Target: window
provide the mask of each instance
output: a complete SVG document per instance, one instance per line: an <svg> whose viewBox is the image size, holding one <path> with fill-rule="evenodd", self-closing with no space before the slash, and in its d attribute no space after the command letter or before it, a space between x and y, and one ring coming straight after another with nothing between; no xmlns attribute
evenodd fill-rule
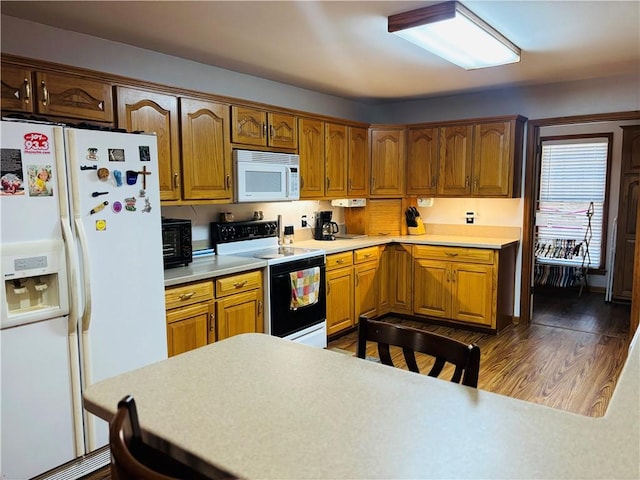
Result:
<svg viewBox="0 0 640 480"><path fill-rule="evenodd" d="M604 260L606 225L604 213L607 202L607 185L608 169L612 139L611 134L592 136L576 136L557 138L542 138L542 147L539 195L536 221L538 245L548 245L547 251L536 251L538 257L554 258L560 264L581 266L584 259L584 266L597 269L602 268ZM593 213L589 215L591 203L593 203Z"/></svg>

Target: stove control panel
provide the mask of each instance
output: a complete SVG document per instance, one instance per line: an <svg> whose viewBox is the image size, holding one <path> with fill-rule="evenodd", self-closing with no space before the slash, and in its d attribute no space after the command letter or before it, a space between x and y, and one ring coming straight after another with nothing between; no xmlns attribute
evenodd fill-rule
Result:
<svg viewBox="0 0 640 480"><path fill-rule="evenodd" d="M210 231L212 242L214 246L221 243L227 243L236 241L256 239L257 238L276 237L278 232L278 225L277 221L246 221L244 222L214 222L210 223Z"/></svg>

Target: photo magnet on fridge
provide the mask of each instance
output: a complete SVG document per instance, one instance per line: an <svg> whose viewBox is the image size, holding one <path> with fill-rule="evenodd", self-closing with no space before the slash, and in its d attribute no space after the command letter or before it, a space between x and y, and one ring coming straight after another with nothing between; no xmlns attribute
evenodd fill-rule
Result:
<svg viewBox="0 0 640 480"><path fill-rule="evenodd" d="M125 153L124 149L108 149L108 153L109 161L120 162L124 162L125 160Z"/></svg>
<svg viewBox="0 0 640 480"><path fill-rule="evenodd" d="M29 196L53 196L52 177L52 169L51 165L29 165L27 171L28 176Z"/></svg>
<svg viewBox="0 0 640 480"><path fill-rule="evenodd" d="M149 161L151 160L150 155L150 151L149 146L139 146L139 151L140 161L144 162Z"/></svg>
<svg viewBox="0 0 640 480"><path fill-rule="evenodd" d="M20 149L1 148L0 151L0 195L24 195L22 163L22 157Z"/></svg>

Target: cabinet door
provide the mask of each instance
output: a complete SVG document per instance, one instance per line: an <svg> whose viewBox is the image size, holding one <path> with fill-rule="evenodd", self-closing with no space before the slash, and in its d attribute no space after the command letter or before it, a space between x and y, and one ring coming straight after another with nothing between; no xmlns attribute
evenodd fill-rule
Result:
<svg viewBox="0 0 640 480"><path fill-rule="evenodd" d="M358 322L359 316L363 314L372 317L377 316L377 303L378 289L376 279L376 274L378 265L377 261L360 264L355 267L355 321Z"/></svg>
<svg viewBox="0 0 640 480"><path fill-rule="evenodd" d="M31 71L23 68L6 65L2 64L1 93L2 110L30 113L34 113L34 94Z"/></svg>
<svg viewBox="0 0 640 480"><path fill-rule="evenodd" d="M301 187L300 198L320 198L324 197L325 191L325 153L324 123L319 120L307 118L299 118L299 148L301 179Z"/></svg>
<svg viewBox="0 0 640 480"><path fill-rule="evenodd" d="M494 269L492 265L453 263L451 270L452 305L450 318L457 320L494 328L492 311L494 303L494 280L493 275Z"/></svg>
<svg viewBox="0 0 640 480"><path fill-rule="evenodd" d="M451 292L450 287L451 277L450 264L446 262L430 260L418 259L414 261L413 282L414 297L413 304L413 313L419 315L425 315L444 318L448 318L451 307Z"/></svg>
<svg viewBox="0 0 640 480"><path fill-rule="evenodd" d="M266 146L267 142L267 119L266 112L253 108L237 106L231 106L232 125L231 138L232 143L237 143L260 146Z"/></svg>
<svg viewBox="0 0 640 480"><path fill-rule="evenodd" d="M263 320L262 297L262 289L229 296L216 301L217 340L221 340L236 335L244 333L261 333L264 331Z"/></svg>
<svg viewBox="0 0 640 480"><path fill-rule="evenodd" d="M229 110L228 105L202 101L193 99L180 98L181 121L183 198L187 200L210 199L224 199L228 200L232 199L231 178L231 150L229 140Z"/></svg>
<svg viewBox="0 0 640 480"><path fill-rule="evenodd" d="M391 290L392 294L391 303L391 310L395 313L412 314L412 300L413 296L412 291L413 280L412 275L412 268L413 262L411 250L411 245L392 245L390 262L391 266Z"/></svg>
<svg viewBox="0 0 640 480"><path fill-rule="evenodd" d="M180 163L177 98L171 95L162 94L122 87L118 87L117 92L118 118L118 126L129 131L155 132L158 145L158 163L161 200L180 200Z"/></svg>
<svg viewBox="0 0 640 480"><path fill-rule="evenodd" d="M296 117L288 114L272 113L268 113L269 136L268 141L269 146L273 147L294 149L298 147L298 143Z"/></svg>
<svg viewBox="0 0 640 480"><path fill-rule="evenodd" d="M617 299L630 300L632 296L633 282L634 256L636 244L636 223L640 192L640 179L637 173L627 173L622 177L621 186L618 219L615 265L613 283L613 296Z"/></svg>
<svg viewBox="0 0 640 480"><path fill-rule="evenodd" d="M405 173L404 167L405 151L405 134L404 130L397 130L373 129L371 132L371 196L398 196L403 194Z"/></svg>
<svg viewBox="0 0 640 480"><path fill-rule="evenodd" d="M408 130L407 143L406 193L420 195L433 195L437 193L438 170L438 128L421 128Z"/></svg>
<svg viewBox="0 0 640 480"><path fill-rule="evenodd" d="M349 141L348 164L348 190L347 192L349 196L361 196L366 197L369 193L369 163L367 133L367 128L349 127Z"/></svg>
<svg viewBox="0 0 640 480"><path fill-rule="evenodd" d="M470 193L472 148L471 148L473 125L466 125L462 126L440 127L439 164L440 173L438 185L438 193L445 195L469 195Z"/></svg>
<svg viewBox="0 0 640 480"><path fill-rule="evenodd" d="M352 267L326 271L326 300L327 332L328 336L354 326L354 271Z"/></svg>
<svg viewBox="0 0 640 480"><path fill-rule="evenodd" d="M213 307L211 303L203 303L177 309L174 309L167 312L167 344L169 357L197 348L201 347L207 344L210 319L212 319Z"/></svg>
<svg viewBox="0 0 640 480"><path fill-rule="evenodd" d="M511 122L497 122L493 123L477 124L474 128L472 193L477 196L506 197L510 195L513 180L512 153L510 144L511 132Z"/></svg>
<svg viewBox="0 0 640 480"><path fill-rule="evenodd" d="M342 196L346 196L347 190L348 160L347 162L348 149L347 128L345 125L326 123L325 129L326 181L325 195L333 197Z"/></svg>
<svg viewBox="0 0 640 480"><path fill-rule="evenodd" d="M376 281L378 288L377 315L383 315L390 312L392 303L393 293L393 285L395 282L393 281L391 260L393 248L394 247L391 245L380 246L380 255Z"/></svg>
<svg viewBox="0 0 640 480"><path fill-rule="evenodd" d="M113 105L112 86L106 83L68 75L38 72L36 74L37 104L36 109L38 113L106 122L113 122Z"/></svg>

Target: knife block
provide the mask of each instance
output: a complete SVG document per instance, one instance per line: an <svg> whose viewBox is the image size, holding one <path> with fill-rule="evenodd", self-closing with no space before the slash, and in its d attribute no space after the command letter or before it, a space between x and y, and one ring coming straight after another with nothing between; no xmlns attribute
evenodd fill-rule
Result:
<svg viewBox="0 0 640 480"><path fill-rule="evenodd" d="M417 217L416 220L417 226L415 227L408 226L408 234L411 235L422 235L426 233L424 224L421 217Z"/></svg>

